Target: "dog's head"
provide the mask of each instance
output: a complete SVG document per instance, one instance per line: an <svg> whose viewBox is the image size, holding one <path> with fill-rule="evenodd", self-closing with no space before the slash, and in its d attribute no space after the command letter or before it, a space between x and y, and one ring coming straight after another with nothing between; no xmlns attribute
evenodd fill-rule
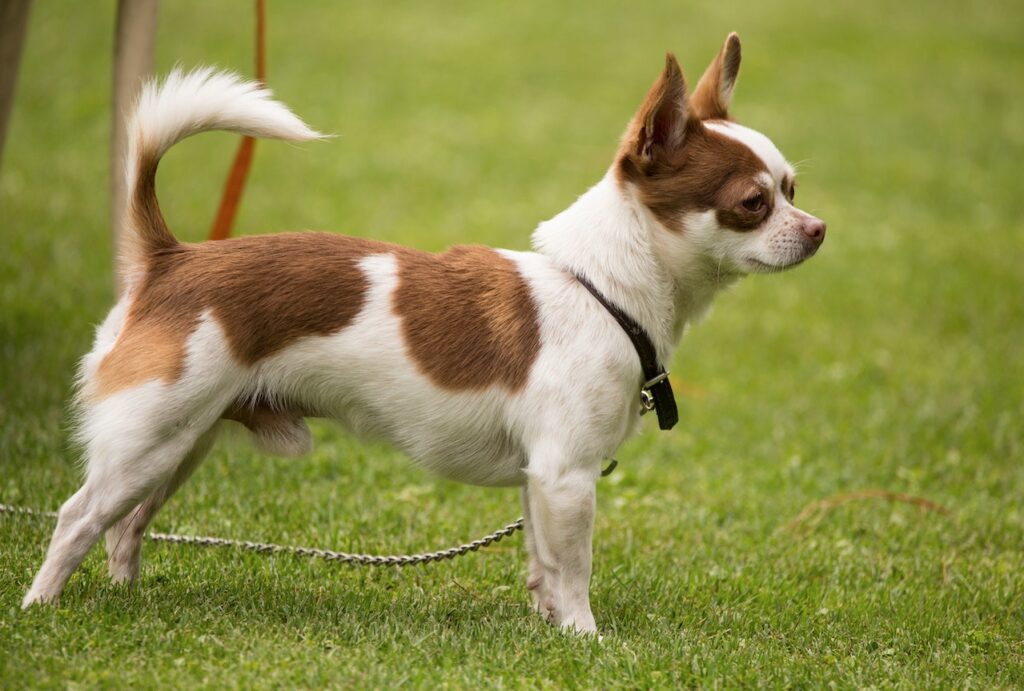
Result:
<svg viewBox="0 0 1024 691"><path fill-rule="evenodd" d="M794 266L813 255L824 240L826 223L794 206L795 170L765 135L731 121L729 108L740 65L740 38L733 32L691 93L688 89L681 69L673 54L667 54L665 69L655 82L624 135L616 162L617 178L658 220L653 241L667 263L681 266L697 260L723 275L775 272Z"/></svg>

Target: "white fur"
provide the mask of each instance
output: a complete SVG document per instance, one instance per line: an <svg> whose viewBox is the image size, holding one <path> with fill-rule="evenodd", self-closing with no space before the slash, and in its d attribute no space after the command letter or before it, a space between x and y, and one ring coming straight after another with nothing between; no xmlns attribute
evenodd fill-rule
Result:
<svg viewBox="0 0 1024 691"><path fill-rule="evenodd" d="M370 287L361 311L347 327L327 335L306 337L248 368L233 361L222 327L207 313L187 342L185 373L174 383L150 381L93 403L85 395L79 430L88 461L85 485L64 506L46 559L23 604L56 600L74 568L105 529L113 579L131 582L138 574L139 544L145 525L203 457L213 438L220 414L238 397L290 401L340 420L360 434L390 440L427 468L451 478L480 485L522 485L529 557L529 586L539 611L562 626L590 632L596 629L588 598L595 488L601 464L638 425L641 366L630 341L614 319L570 273L582 274L649 331L662 361L668 363L685 327L705 311L717 291L737 278L736 266L751 239L721 233L711 213L691 215L685 234L667 230L610 172L569 208L538 227L533 237L535 252L504 252L528 283L539 312L540 348L525 387L513 394L498 386L475 392L455 392L440 388L420 372L407 353L392 305L397 283L396 258L388 253L366 257L358 264ZM318 136L256 86L226 75L202 71L190 74L172 73L161 89L146 87L131 125L134 135L129 180L141 151L163 152L179 139L202 130L224 128L259 135L301 139ZM132 298L130 293L110 312L80 370L83 391L88 392L100 361L113 346ZM286 452L300 452L310 441L303 421L295 420L262 435L261 445ZM757 150L776 177L788 170L754 133L729 127L727 131Z"/></svg>
<svg viewBox="0 0 1024 691"><path fill-rule="evenodd" d="M794 171L792 167L770 139L763 134L757 131L734 122L724 121L710 121L704 124L707 128L741 142L756 154L765 164L773 178L777 181L781 180L786 174L793 175Z"/></svg>
<svg viewBox="0 0 1024 691"><path fill-rule="evenodd" d="M228 130L255 137L272 138L300 141L315 139L323 136L310 128L279 102L272 100L272 91L254 82L248 82L229 72L217 72L210 68L201 68L190 72L174 69L159 86L154 82L148 82L141 91L128 126L130 148L127 158L128 190L134 187L133 169L141 150L151 150L158 158L179 141L199 132L211 130Z"/></svg>

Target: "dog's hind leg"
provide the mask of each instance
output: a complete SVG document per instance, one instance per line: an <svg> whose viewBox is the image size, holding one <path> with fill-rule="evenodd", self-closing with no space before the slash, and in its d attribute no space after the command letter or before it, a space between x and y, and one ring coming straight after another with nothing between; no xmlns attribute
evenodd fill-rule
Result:
<svg viewBox="0 0 1024 691"><path fill-rule="evenodd" d="M121 518L161 482L167 479L167 474L145 483L121 473L90 473L85 483L61 508L58 514L58 522L49 546L45 560L22 604L24 608L36 602L53 602L57 600L70 576L105 530ZM156 450L147 456L162 456L163 465L170 465L165 457L173 455L175 461L180 461L185 450Z"/></svg>
<svg viewBox="0 0 1024 691"><path fill-rule="evenodd" d="M113 583L133 583L139 575L142 543L146 528L165 503L190 476L206 456L217 435L219 423L198 439L168 480L161 485L124 517L106 531L106 548L108 556L108 569Z"/></svg>
<svg viewBox="0 0 1024 691"><path fill-rule="evenodd" d="M151 382L139 388L90 406L84 415L83 434L86 439L87 470L85 483L61 508L45 561L23 601L25 607L37 602L52 602L58 598L70 576L104 532L155 491L170 481L188 454L216 421L223 404L214 400L198 406L194 398L175 396L185 392L170 392L157 382Z"/></svg>

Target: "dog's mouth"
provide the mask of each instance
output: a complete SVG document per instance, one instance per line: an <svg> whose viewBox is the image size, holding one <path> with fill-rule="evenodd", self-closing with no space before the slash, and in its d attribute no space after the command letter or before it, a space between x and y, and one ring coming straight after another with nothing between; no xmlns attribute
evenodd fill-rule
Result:
<svg viewBox="0 0 1024 691"><path fill-rule="evenodd" d="M760 273L764 274L781 273L800 265L816 254L816 249L784 263L769 263L753 257L747 257L743 260L752 273Z"/></svg>
<svg viewBox="0 0 1024 691"><path fill-rule="evenodd" d="M801 257L792 262L784 264L773 264L749 257L745 260L748 266L752 269L751 273L761 273L765 274L780 273L797 266L805 261L809 257Z"/></svg>

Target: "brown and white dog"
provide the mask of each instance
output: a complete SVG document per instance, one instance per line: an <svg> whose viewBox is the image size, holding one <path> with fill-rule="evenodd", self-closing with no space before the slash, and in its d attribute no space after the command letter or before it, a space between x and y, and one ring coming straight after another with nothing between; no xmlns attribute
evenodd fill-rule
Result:
<svg viewBox="0 0 1024 691"><path fill-rule="evenodd" d="M607 175L568 209L536 228L533 253L464 245L436 255L380 242L321 233L284 234L197 244L180 244L167 228L157 203L154 180L159 159L176 141L214 128L294 141L320 137L257 85L211 70L171 74L162 85L143 89L130 129L128 222L135 237L125 262L127 290L101 326L81 366L79 435L87 460L85 483L63 506L45 561L22 605L56 600L74 569L106 530L110 575L120 583L138 577L142 534L152 517L202 460L224 419L242 422L264 449L299 455L311 446L305 417L333 417L361 434L388 439L425 467L452 479L486 486L522 485L529 557L528 586L541 613L559 625L587 633L596 629L588 598L596 482L602 464L637 426L642 365L625 331L575 276L586 277L605 297L643 326L665 364L687 326L706 310L715 294L745 274L776 272L813 256L825 236L825 223L793 206L794 170L767 137L730 120L728 110L740 63L740 41L733 33L691 93L672 54L629 125Z"/></svg>

